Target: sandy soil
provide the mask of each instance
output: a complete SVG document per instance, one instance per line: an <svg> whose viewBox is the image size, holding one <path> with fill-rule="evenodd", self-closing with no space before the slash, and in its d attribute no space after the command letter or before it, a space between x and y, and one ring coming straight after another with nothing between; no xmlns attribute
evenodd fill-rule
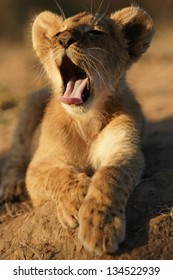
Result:
<svg viewBox="0 0 173 280"><path fill-rule="evenodd" d="M141 182L137 187L129 200L126 212L127 224L127 232L125 241L121 244L119 250L115 256L106 255L101 259L173 259L173 140L173 82L173 53L171 47L173 43L169 29L165 29L158 32L150 50L138 63L133 66L128 75L129 83L136 93L136 97L141 104L147 120L148 128L148 134L143 149L146 160L146 168ZM55 208L49 202L38 209L33 210L29 200L19 203L10 203L0 206L0 259L98 259L98 257L87 253L82 247L77 238L77 231L63 230L57 220ZM11 142L13 132L20 107L25 96L34 90L37 90L39 78L35 80L34 76L38 76L37 71L33 69L34 61L31 50L29 49L14 47L16 48L6 50L2 56L0 70L1 79L0 86L0 164L1 167ZM16 63L19 69L16 72Z"/></svg>

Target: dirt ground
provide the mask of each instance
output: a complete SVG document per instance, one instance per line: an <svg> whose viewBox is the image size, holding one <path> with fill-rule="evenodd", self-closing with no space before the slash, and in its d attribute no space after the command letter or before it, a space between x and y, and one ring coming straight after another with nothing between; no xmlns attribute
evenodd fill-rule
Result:
<svg viewBox="0 0 173 280"><path fill-rule="evenodd" d="M114 256L106 255L100 259L173 259L173 53L172 49L173 43L172 31L167 27L158 29L151 47L147 54L129 71L128 80L132 88L136 92L136 96L142 107L147 120L148 132L143 148L146 161L146 167L142 179L129 200L126 212L127 226L126 240L121 244L118 252ZM33 210L29 200L19 203L10 203L0 206L0 259L21 259L97 259L99 258L86 252L77 239L77 230L63 230L57 220L55 208L49 202L38 209ZM24 100L27 95L45 85L46 81L41 77L39 69L33 66L37 63L29 45L7 47L1 43L0 56L1 63L0 69L0 168L7 156L18 114Z"/></svg>

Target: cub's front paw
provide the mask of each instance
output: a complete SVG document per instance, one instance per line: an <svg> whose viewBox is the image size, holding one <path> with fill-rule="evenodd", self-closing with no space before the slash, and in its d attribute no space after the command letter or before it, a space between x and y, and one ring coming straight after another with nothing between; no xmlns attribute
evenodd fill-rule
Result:
<svg viewBox="0 0 173 280"><path fill-rule="evenodd" d="M57 205L58 218L63 227L68 228L76 228L78 225L78 212L81 205L87 193L88 189L91 179L84 174L79 174L77 178L72 180L65 185L63 187L59 195Z"/></svg>
<svg viewBox="0 0 173 280"><path fill-rule="evenodd" d="M27 192L25 186L25 180L22 178L10 178L3 181L0 186L0 203L2 203L8 201L22 201L26 199L27 197Z"/></svg>
<svg viewBox="0 0 173 280"><path fill-rule="evenodd" d="M88 251L93 252L100 256L106 253L114 253L117 251L119 243L123 241L125 236L125 223L123 215L117 215L118 212L114 209L104 206L104 204L98 204L96 199L89 198L85 198L85 199L79 211L79 232L78 236L83 245Z"/></svg>

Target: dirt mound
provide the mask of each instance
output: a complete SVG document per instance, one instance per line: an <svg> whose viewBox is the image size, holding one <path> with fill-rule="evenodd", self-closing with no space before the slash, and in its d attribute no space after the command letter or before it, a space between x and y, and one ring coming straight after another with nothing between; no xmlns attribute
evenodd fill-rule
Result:
<svg viewBox="0 0 173 280"><path fill-rule="evenodd" d="M120 246L119 252L115 256L105 255L100 259L173 259L173 208L171 208L173 204L173 171L160 173L148 179L143 179L134 192L129 201L127 209L127 235L125 241ZM8 205L7 213L3 216L4 220L0 226L0 253L1 259L98 259L97 256L89 254L81 245L77 237L77 230L67 230L62 228L57 219L55 207L51 203L47 203L40 208L32 210L28 201L20 204Z"/></svg>

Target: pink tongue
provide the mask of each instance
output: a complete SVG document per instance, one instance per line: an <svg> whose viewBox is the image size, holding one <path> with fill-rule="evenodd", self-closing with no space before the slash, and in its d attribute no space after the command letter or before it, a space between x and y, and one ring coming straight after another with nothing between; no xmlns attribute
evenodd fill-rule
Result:
<svg viewBox="0 0 173 280"><path fill-rule="evenodd" d="M68 105L76 104L80 104L83 103L82 98L82 94L86 86L87 86L88 78L82 79L78 79L78 80L73 77L68 81L65 92L63 96L59 97L58 98L59 101Z"/></svg>

